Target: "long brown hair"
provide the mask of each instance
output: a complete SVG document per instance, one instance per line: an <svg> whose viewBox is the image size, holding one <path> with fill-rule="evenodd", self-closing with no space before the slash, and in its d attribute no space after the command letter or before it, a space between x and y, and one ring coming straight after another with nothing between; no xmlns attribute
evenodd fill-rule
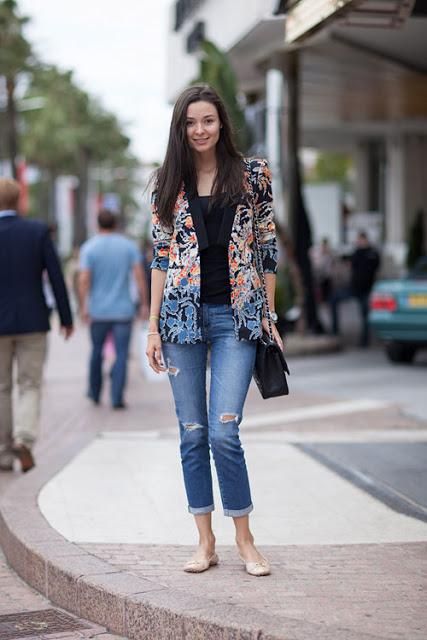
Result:
<svg viewBox="0 0 427 640"><path fill-rule="evenodd" d="M164 163L158 170L155 176L156 205L160 222L164 227L172 227L174 218L174 206L183 182L190 197L194 197L197 193L197 175L192 150L188 144L186 126L188 106L194 102L203 101L208 102L216 107L221 125L219 139L216 146L217 172L212 189L213 202L217 202L223 205L231 204L237 201L242 191L243 173L242 155L238 151L233 138L233 132L230 120L223 102L215 90L207 84L190 86L182 92L175 103L170 128L169 138Z"/></svg>

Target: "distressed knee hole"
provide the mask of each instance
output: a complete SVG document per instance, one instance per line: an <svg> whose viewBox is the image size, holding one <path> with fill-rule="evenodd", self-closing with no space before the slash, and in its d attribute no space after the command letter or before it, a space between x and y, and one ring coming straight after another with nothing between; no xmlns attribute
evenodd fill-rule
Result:
<svg viewBox="0 0 427 640"><path fill-rule="evenodd" d="M184 427L186 431L191 431L199 429L203 429L203 425L197 424L199 423L186 423L185 422Z"/></svg>
<svg viewBox="0 0 427 640"><path fill-rule="evenodd" d="M169 358L167 360L167 373L172 376L176 377L179 374L180 370L180 369L172 365Z"/></svg>
<svg viewBox="0 0 427 640"><path fill-rule="evenodd" d="M224 413L226 414L221 414L220 418L220 422L222 423L235 422L237 423L238 421L238 415L236 414L230 414Z"/></svg>

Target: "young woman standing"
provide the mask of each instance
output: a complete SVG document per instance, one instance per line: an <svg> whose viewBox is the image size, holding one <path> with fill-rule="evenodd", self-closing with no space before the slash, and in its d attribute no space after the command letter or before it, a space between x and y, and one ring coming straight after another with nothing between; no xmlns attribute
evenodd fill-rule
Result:
<svg viewBox="0 0 427 640"><path fill-rule="evenodd" d="M199 535L199 546L194 556L183 569L189 572L202 572L218 562L210 513L214 510L210 457L211 450L215 462L224 513L234 519L238 551L249 574L257 576L270 574L269 562L256 549L249 525L249 514L253 508L244 454L239 437L239 426L255 360L256 342L267 322L264 313L261 282L256 269L253 220L257 218L270 309L274 310L275 276L277 257L270 174L265 160L245 160L235 147L228 115L218 94L207 85L196 85L185 90L175 103L165 161L156 176L152 203L154 259L152 265L152 292L147 354L151 367L157 372L168 370L180 429L182 466L189 510L194 516ZM207 399L206 382L208 348L211 368L209 396ZM274 337L283 349L279 334L274 326ZM270 319L278 319L273 310Z"/></svg>

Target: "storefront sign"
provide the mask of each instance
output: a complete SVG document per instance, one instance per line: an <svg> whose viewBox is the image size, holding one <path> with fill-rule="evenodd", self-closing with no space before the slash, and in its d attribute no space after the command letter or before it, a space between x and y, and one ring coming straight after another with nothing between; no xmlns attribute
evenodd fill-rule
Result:
<svg viewBox="0 0 427 640"><path fill-rule="evenodd" d="M287 11L285 42L290 43L300 39L311 32L336 13L349 6L355 4L355 0L301 0Z"/></svg>

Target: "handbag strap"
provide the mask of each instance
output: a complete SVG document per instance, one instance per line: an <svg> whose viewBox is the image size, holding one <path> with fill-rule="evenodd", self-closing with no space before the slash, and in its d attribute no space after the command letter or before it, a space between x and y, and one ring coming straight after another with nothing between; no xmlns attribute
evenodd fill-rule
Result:
<svg viewBox="0 0 427 640"><path fill-rule="evenodd" d="M245 159L245 161L249 174L249 193L251 200L253 215L252 219L253 223L256 264L256 267L262 283L263 303L267 313L268 331L270 339L274 340L273 336L272 325L270 314L270 308L268 300L267 290L265 277L261 254L258 222L257 213L257 209L255 203L255 198L253 189L252 172L252 168L249 161Z"/></svg>

